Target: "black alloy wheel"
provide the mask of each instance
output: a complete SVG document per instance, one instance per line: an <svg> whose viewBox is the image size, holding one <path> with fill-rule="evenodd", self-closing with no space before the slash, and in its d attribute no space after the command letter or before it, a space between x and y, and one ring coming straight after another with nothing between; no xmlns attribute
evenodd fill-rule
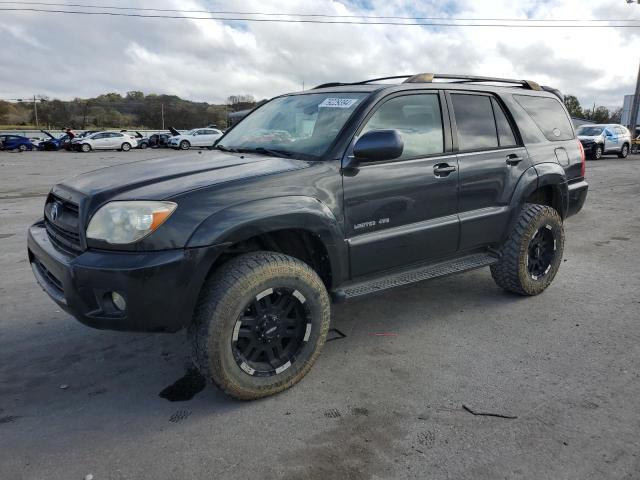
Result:
<svg viewBox="0 0 640 480"><path fill-rule="evenodd" d="M293 365L311 334L312 325L310 317L311 313L301 293L290 288L270 288L260 293L246 305L243 313L236 321L232 337L232 350L234 358L242 370L255 377L266 377L280 374Z"/></svg>
<svg viewBox="0 0 640 480"><path fill-rule="evenodd" d="M531 239L529 243L527 255L527 268L532 279L537 280L547 274L551 268L556 252L556 241L553 234L553 228L549 225L544 225L538 229Z"/></svg>

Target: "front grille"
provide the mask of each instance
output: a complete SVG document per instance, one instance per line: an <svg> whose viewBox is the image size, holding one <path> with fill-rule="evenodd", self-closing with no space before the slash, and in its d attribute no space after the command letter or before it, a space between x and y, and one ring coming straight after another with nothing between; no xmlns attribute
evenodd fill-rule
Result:
<svg viewBox="0 0 640 480"><path fill-rule="evenodd" d="M79 206L75 204L51 194L47 200L45 207L45 226L51 243L60 250L69 255L76 256L83 251L80 237L79 220Z"/></svg>
<svg viewBox="0 0 640 480"><path fill-rule="evenodd" d="M62 282L56 277L36 258L34 258L33 262L36 267L43 278L47 281L48 285L56 291L61 294L64 292Z"/></svg>

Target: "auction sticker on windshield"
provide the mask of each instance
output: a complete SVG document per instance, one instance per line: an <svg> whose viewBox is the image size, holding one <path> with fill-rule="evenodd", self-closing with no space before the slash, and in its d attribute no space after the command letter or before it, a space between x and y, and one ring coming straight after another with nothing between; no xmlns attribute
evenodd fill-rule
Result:
<svg viewBox="0 0 640 480"><path fill-rule="evenodd" d="M319 107L330 108L349 108L353 106L359 99L339 98L326 98L323 102L319 104Z"/></svg>

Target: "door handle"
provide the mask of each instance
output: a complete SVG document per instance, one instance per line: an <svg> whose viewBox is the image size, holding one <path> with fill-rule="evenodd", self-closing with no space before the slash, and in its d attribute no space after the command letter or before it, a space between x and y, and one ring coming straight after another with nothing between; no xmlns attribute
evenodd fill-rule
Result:
<svg viewBox="0 0 640 480"><path fill-rule="evenodd" d="M516 165L522 161L524 160L524 158L516 154L508 154L506 158L506 163L509 165Z"/></svg>
<svg viewBox="0 0 640 480"><path fill-rule="evenodd" d="M443 177L448 176L448 175L456 170L456 167L448 165L447 163L441 163L443 164L438 164L434 166L434 175L437 177Z"/></svg>

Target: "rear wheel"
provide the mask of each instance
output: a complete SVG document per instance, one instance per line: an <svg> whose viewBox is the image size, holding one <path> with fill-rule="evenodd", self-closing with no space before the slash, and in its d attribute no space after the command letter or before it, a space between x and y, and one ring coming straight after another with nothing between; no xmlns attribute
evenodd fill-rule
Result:
<svg viewBox="0 0 640 480"><path fill-rule="evenodd" d="M122 144L121 149L122 151L127 152L132 149L130 144L125 142L125 143Z"/></svg>
<svg viewBox="0 0 640 480"><path fill-rule="evenodd" d="M21 152L25 152L27 150L27 146L23 144L21 144L20 146L19 144L18 151Z"/></svg>
<svg viewBox="0 0 640 480"><path fill-rule="evenodd" d="M91 147L89 144L85 143L81 145L81 151L87 153L85 152L90 152L92 148Z"/></svg>
<svg viewBox="0 0 640 480"><path fill-rule="evenodd" d="M523 210L513 230L501 249L501 257L499 262L491 266L491 273L494 280L498 285L506 290L523 295L537 295L546 289L552 282L559 269L562 258L564 245L564 233L562 221L557 211L548 206L533 204L527 204Z"/></svg>
<svg viewBox="0 0 640 480"><path fill-rule="evenodd" d="M623 158L623 159L627 157L629 153L629 148L628 144L625 143L622 148L620 153L618 155L619 158Z"/></svg>
<svg viewBox="0 0 640 480"><path fill-rule="evenodd" d="M228 262L205 283L189 332L192 340L194 361L202 373L228 394L238 399L249 400L268 396L289 388L305 376L319 355L328 331L330 318L330 302L325 286L314 270L304 263L292 257L272 252L257 252L240 256Z"/></svg>

